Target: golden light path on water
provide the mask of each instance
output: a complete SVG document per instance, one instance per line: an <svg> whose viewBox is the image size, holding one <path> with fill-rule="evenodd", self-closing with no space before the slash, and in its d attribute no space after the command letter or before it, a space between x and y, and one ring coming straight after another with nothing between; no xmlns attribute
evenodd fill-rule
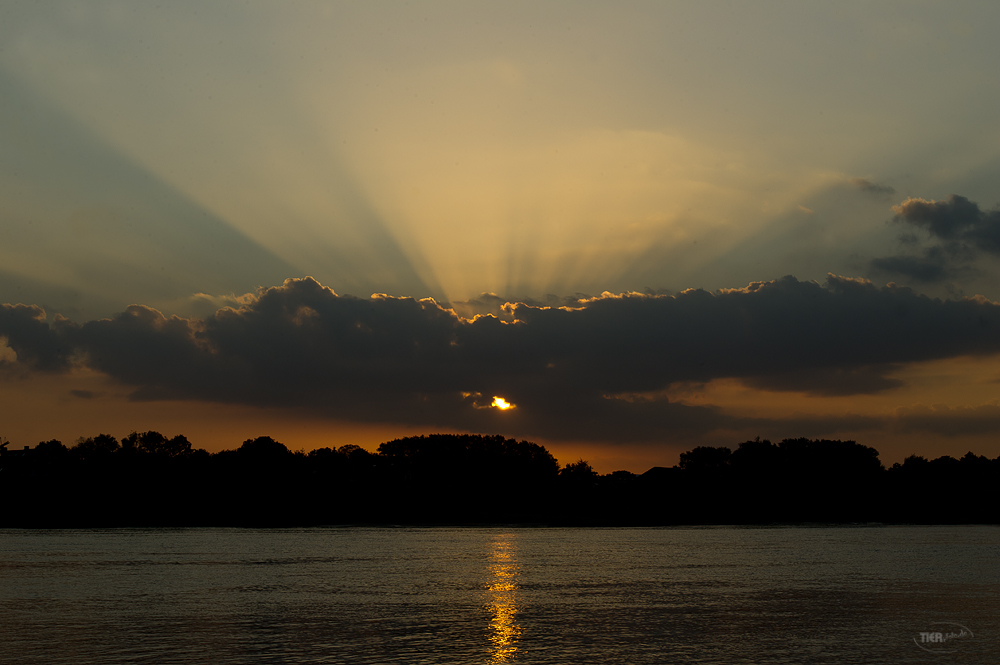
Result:
<svg viewBox="0 0 1000 665"><path fill-rule="evenodd" d="M517 559L516 534L500 534L495 537L490 551L489 578L486 587L487 592L486 605L491 614L488 633L490 657L488 663L510 663L516 658L521 631L516 619L519 609L517 605L517 592L519 588L520 568Z"/></svg>

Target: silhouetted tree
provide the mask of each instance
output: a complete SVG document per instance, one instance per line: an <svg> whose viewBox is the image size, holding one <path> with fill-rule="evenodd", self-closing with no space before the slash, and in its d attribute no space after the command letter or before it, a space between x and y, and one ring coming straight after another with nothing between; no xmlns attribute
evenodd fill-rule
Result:
<svg viewBox="0 0 1000 665"><path fill-rule="evenodd" d="M739 444L737 448L731 455L730 462L734 470L741 474L751 474L764 480L764 476L775 475L781 464L779 447L767 440L761 440L759 436L754 440L749 440Z"/></svg>
<svg viewBox="0 0 1000 665"><path fill-rule="evenodd" d="M156 455L167 457L182 457L193 453L193 447L185 436L177 435L170 439L156 431L148 431L140 433L133 431L122 440L122 447L124 451Z"/></svg>
<svg viewBox="0 0 1000 665"><path fill-rule="evenodd" d="M426 521L434 514L440 519L463 522L498 521L539 518L558 471L558 463L544 447L525 441L517 441L499 436L437 434L399 439L380 444L376 461L382 477L390 486L382 485L383 496L394 496L383 508L401 521Z"/></svg>
<svg viewBox="0 0 1000 665"><path fill-rule="evenodd" d="M0 514L4 526L283 525L374 522L447 523L526 522L585 524L631 524L891 521L939 523L1000 522L993 488L1000 482L1000 461L969 453L958 459L946 455L930 461L915 454L885 470L875 449L851 441L784 439L778 445L758 438L735 448L699 446L681 454L678 467L656 467L639 476L623 470L601 476L583 458L561 468L545 447L500 436L431 435L386 441L375 454L353 444L315 449L306 456L265 435L247 440L238 448L210 455L180 435L170 438L152 431L129 433L120 444L107 433L80 440L69 450L58 440L44 441L31 449L10 451L0 445L0 502L17 508Z"/></svg>
<svg viewBox="0 0 1000 665"><path fill-rule="evenodd" d="M577 461L568 464L559 471L559 477L571 484L577 486L591 487L595 485L598 474L587 461L581 458Z"/></svg>
<svg viewBox="0 0 1000 665"><path fill-rule="evenodd" d="M33 457L38 464L45 465L66 464L70 458L70 450L59 440L51 439L53 440L38 443L33 450Z"/></svg>
<svg viewBox="0 0 1000 665"><path fill-rule="evenodd" d="M107 434L100 434L95 437L85 439L81 437L77 442L72 449L73 454L81 461L86 462L91 462L109 459L111 455L117 451L120 447L116 438Z"/></svg>
<svg viewBox="0 0 1000 665"><path fill-rule="evenodd" d="M268 436L263 436L252 439L247 439L243 443L236 451L241 459L267 463L274 462L279 462L287 460L292 453L285 445Z"/></svg>
<svg viewBox="0 0 1000 665"><path fill-rule="evenodd" d="M727 447L715 447L699 446L680 455L679 465L682 470L692 473L715 475L728 468L733 451Z"/></svg>

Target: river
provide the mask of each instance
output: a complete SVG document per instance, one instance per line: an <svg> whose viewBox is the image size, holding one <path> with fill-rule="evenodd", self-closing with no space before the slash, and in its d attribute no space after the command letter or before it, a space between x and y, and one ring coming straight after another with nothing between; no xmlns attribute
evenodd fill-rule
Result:
<svg viewBox="0 0 1000 665"><path fill-rule="evenodd" d="M723 663L994 663L1000 661L1000 528L988 526L863 526L855 527L732 527L621 529L555 528L412 528L17 530L0 530L0 661L16 663Z"/></svg>

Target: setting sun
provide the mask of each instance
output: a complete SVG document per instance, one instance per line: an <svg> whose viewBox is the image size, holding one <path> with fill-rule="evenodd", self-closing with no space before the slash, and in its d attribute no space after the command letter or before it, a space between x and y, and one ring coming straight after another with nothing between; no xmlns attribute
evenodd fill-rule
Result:
<svg viewBox="0 0 1000 665"><path fill-rule="evenodd" d="M506 401L503 397L494 396L492 406L497 408L501 410L507 410L515 407L515 405Z"/></svg>

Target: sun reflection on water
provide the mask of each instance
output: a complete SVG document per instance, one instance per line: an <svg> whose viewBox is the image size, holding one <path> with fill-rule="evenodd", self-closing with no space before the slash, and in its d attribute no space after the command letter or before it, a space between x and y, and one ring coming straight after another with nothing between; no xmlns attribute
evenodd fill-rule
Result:
<svg viewBox="0 0 1000 665"><path fill-rule="evenodd" d="M520 570L517 559L516 534L502 534L495 537L490 552L489 574L490 578L486 586L487 596L486 605L491 614L488 639L490 656L489 663L510 663L516 658L521 630L516 620L519 609L517 605L517 592L519 588Z"/></svg>

